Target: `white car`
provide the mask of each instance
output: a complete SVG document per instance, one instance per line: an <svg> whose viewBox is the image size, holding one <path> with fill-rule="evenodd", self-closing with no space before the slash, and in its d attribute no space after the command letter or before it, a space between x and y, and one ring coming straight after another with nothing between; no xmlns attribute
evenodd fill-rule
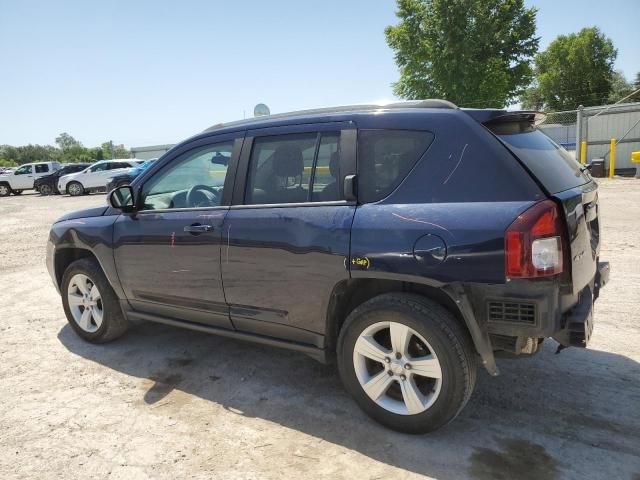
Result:
<svg viewBox="0 0 640 480"><path fill-rule="evenodd" d="M72 196L77 196L94 191L105 191L108 180L114 175L114 171L121 171L138 165L138 161L131 159L115 159L113 160L106 160L97 162L84 170L80 172L62 176L58 181L58 190L62 193L66 192Z"/></svg>
<svg viewBox="0 0 640 480"><path fill-rule="evenodd" d="M17 195L21 194L24 190L29 190L34 188L34 181L38 178L48 175L61 168L60 162L36 162L22 165L13 171L0 174L0 196L7 196L11 194Z"/></svg>

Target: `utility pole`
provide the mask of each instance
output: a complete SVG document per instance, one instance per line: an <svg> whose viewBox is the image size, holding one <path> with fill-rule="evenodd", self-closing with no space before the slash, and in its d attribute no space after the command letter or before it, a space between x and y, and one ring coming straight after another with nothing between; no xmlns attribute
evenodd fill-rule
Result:
<svg viewBox="0 0 640 480"><path fill-rule="evenodd" d="M113 142L111 139L109 142L111 154L112 159L115 159L115 154L114 149Z"/></svg>

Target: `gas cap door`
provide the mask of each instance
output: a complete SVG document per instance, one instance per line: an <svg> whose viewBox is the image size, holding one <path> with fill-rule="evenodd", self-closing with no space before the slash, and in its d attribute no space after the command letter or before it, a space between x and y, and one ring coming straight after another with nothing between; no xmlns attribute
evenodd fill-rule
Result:
<svg viewBox="0 0 640 480"><path fill-rule="evenodd" d="M432 234L426 234L417 240L414 245L413 252L414 258L427 267L437 266L445 260L447 255L447 249L444 240L439 236Z"/></svg>

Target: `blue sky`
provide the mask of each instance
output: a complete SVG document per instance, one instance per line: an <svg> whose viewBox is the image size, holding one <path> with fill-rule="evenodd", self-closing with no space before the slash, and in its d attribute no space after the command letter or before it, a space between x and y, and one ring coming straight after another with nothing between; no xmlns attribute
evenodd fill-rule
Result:
<svg viewBox="0 0 640 480"><path fill-rule="evenodd" d="M260 1L225 1L201 0L165 1L87 0L36 1L0 0L0 144L53 143L56 135L65 130L90 147L111 139L128 147L177 142L213 124L251 116L255 103L266 102L273 113L311 107L393 99L391 84L398 76L393 56L384 39L383 27L396 22L393 0ZM587 1L583 0L525 0L538 8L538 31L543 49L557 35L576 31L585 26L597 25L612 39L619 52L617 65L630 80L640 68L640 39L636 25L640 17L640 0Z"/></svg>

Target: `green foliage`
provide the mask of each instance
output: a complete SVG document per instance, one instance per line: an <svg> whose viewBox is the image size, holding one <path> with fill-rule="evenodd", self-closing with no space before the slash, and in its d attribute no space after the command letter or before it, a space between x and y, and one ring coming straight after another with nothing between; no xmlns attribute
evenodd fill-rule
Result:
<svg viewBox="0 0 640 480"><path fill-rule="evenodd" d="M82 143L77 140L66 132L62 132L55 140L56 143L62 151L73 148L82 147Z"/></svg>
<svg viewBox="0 0 640 480"><path fill-rule="evenodd" d="M27 163L42 161L57 161L65 163L74 162L89 162L111 158L111 151L105 156L104 146L109 144L109 142L103 143L101 147L87 148L67 133L62 133L55 139L57 147L49 145L29 145L16 147L8 145L0 145L0 161L12 162L12 164L19 165ZM122 145L114 145L115 158L130 158L130 152Z"/></svg>
<svg viewBox="0 0 640 480"><path fill-rule="evenodd" d="M395 59L400 71L400 78L394 85L395 94L405 99L444 98L461 106L482 107L502 107L512 102L531 81L532 73L530 61L537 50L539 40L535 35L535 8L525 8L523 0L397 0L399 24L385 28L386 41L395 53Z"/></svg>
<svg viewBox="0 0 640 480"><path fill-rule="evenodd" d="M122 144L118 145L112 144L112 142L105 142L101 144L102 155L104 159L119 158L129 158L130 152Z"/></svg>
<svg viewBox="0 0 640 480"><path fill-rule="evenodd" d="M0 167L14 167L18 166L17 162L9 160L6 160L0 159Z"/></svg>
<svg viewBox="0 0 640 480"><path fill-rule="evenodd" d="M637 98L640 98L640 94L632 95L636 89L632 83L628 82L621 71L614 71L611 86L611 92L608 98L608 103L613 104L625 99L622 103L626 103L638 101Z"/></svg>
<svg viewBox="0 0 640 480"><path fill-rule="evenodd" d="M536 84L527 91L521 99L524 108L529 108L535 104L531 99L541 99L543 109L558 111L575 109L580 105L589 106L606 104L612 91L614 76L613 66L618 53L611 40L596 27L582 29L579 33L559 36L542 52L535 56L535 66Z"/></svg>

